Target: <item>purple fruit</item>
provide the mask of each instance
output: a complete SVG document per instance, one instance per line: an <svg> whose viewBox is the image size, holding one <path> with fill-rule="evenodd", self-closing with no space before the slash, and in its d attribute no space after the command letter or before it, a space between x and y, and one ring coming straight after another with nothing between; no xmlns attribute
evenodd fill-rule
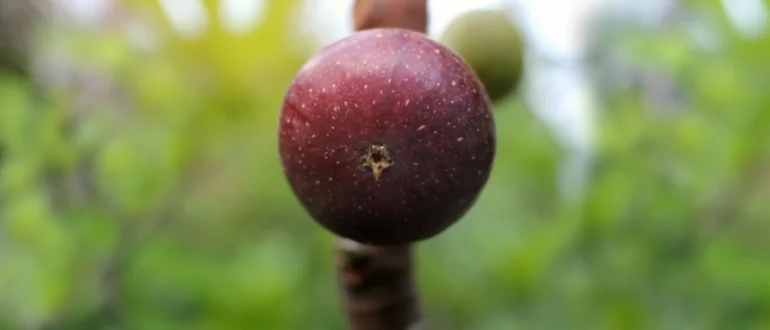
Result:
<svg viewBox="0 0 770 330"><path fill-rule="evenodd" d="M284 172L296 196L315 220L335 234L366 244L385 245L405 244L429 238L445 230L467 212L488 180L496 148L495 126L488 95L473 71L456 53L421 33L395 28L363 30L327 46L309 60L300 70L286 93L280 117L279 150Z"/></svg>

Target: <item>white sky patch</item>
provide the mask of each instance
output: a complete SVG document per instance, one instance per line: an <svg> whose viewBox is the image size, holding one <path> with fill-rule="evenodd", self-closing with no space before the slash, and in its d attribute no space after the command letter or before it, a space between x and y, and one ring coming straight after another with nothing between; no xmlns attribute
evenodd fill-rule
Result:
<svg viewBox="0 0 770 330"><path fill-rule="evenodd" d="M99 20L110 3L110 0L55 0L54 2L58 8L66 9L67 15L72 15L78 22L86 24L92 24ZM27 0L12 0L15 1L29 1Z"/></svg>
<svg viewBox="0 0 770 330"><path fill-rule="evenodd" d="M205 31L208 26L208 18L206 8L200 0L158 0L164 14L175 31L181 36L185 38L192 39L199 37Z"/></svg>
<svg viewBox="0 0 770 330"><path fill-rule="evenodd" d="M141 50L148 51L156 50L160 46L160 41L152 30L147 25L140 21L134 20L129 20L124 26L128 36Z"/></svg>
<svg viewBox="0 0 770 330"><path fill-rule="evenodd" d="M310 36L323 44L328 44L345 37L352 32L352 19L351 15L352 7L352 0L304 0L295 28L299 34L306 36Z"/></svg>
<svg viewBox="0 0 770 330"><path fill-rule="evenodd" d="M750 39L754 39L759 37L768 31L768 5L761 0L721 0L722 6L730 22L737 31L743 36Z"/></svg>
<svg viewBox="0 0 770 330"><path fill-rule="evenodd" d="M223 28L227 31L234 34L241 34L250 32L263 20L266 13L266 0L220 0L220 20Z"/></svg>
<svg viewBox="0 0 770 330"><path fill-rule="evenodd" d="M540 51L550 56L567 59L572 59L582 56L587 42L589 24L599 6L607 2L607 0L520 0L520 5L522 22L525 27L534 46Z"/></svg>

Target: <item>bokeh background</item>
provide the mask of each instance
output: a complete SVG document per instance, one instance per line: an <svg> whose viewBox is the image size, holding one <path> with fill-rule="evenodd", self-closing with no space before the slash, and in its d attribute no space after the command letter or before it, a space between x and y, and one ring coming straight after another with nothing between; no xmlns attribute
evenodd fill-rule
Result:
<svg viewBox="0 0 770 330"><path fill-rule="evenodd" d="M0 329L308 329L329 330L345 328L333 267L333 237L309 219L282 176L277 150L277 120L284 91L303 62L319 48L350 33L350 1L320 0L112 0L0 0ZM491 180L466 218L441 235L418 245L417 274L426 314L434 330L573 329L629 329L713 330L770 329L770 38L766 0L630 0L470 1L430 0L432 37L458 14L480 6L508 11L526 37L524 86L495 105L499 144Z"/></svg>

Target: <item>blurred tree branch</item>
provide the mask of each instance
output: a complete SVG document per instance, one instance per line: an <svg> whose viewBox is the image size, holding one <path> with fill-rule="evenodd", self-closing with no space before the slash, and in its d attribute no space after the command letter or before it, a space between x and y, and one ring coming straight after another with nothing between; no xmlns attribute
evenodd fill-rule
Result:
<svg viewBox="0 0 770 330"><path fill-rule="evenodd" d="M48 6L47 1L41 0L28 0L24 1L12 0L0 0L0 70L6 70L17 73L28 75L30 71L30 67L32 63L34 36L45 17L46 6Z"/></svg>

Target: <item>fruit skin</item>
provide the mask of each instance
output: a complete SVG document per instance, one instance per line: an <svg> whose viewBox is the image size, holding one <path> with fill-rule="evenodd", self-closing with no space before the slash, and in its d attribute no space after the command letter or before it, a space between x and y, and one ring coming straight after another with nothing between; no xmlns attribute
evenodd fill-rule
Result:
<svg viewBox="0 0 770 330"><path fill-rule="evenodd" d="M398 245L422 240L440 233L458 220L473 204L488 179L496 149L495 125L488 96L470 67L455 53L421 33L397 28L384 28L357 32L322 49L303 66L286 92L280 116L279 149L283 170L296 196L315 220L337 235L367 244L378 245ZM382 146L391 158L379 175L370 165L383 162Z"/></svg>
<svg viewBox="0 0 770 330"><path fill-rule="evenodd" d="M484 85L492 101L497 101L517 89L523 70L523 40L517 28L503 11L486 9L466 12L453 20L444 31L439 40L444 44L459 54L474 70Z"/></svg>

